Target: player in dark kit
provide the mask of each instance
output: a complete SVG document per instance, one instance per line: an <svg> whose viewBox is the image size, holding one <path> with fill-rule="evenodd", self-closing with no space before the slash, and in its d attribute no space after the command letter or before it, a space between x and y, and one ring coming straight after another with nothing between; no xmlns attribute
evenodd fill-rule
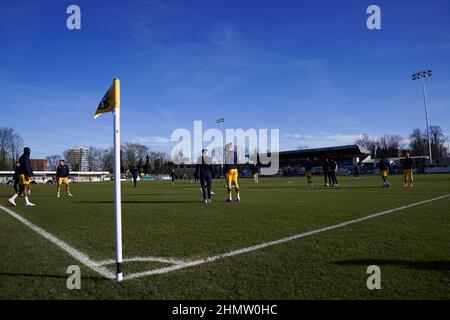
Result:
<svg viewBox="0 0 450 320"><path fill-rule="evenodd" d="M134 167L131 169L131 173L134 185L134 187L137 187L137 180L139 173L139 171L137 167L136 166L132 166Z"/></svg>
<svg viewBox="0 0 450 320"><path fill-rule="evenodd" d="M18 161L17 160L15 170L13 178L13 183L14 189L17 195L18 193L19 195L23 193L23 191L20 187L19 179L20 169L20 162Z"/></svg>
<svg viewBox="0 0 450 320"><path fill-rule="evenodd" d="M197 183L199 180L199 171L198 173L197 169L195 169L194 174L194 183Z"/></svg>
<svg viewBox="0 0 450 320"><path fill-rule="evenodd" d="M60 189L62 184L64 184L66 188L67 194L67 195L71 197L73 196L70 191L69 184L69 172L70 174L69 167L64 163L66 162L62 159L61 158L59 165L56 170L57 190L57 196L59 199L60 195Z"/></svg>
<svg viewBox="0 0 450 320"><path fill-rule="evenodd" d="M307 177L307 183L309 188L311 188L313 187L312 180L312 169L314 166L313 162L308 158L307 157L305 164L304 164L306 179Z"/></svg>
<svg viewBox="0 0 450 320"><path fill-rule="evenodd" d="M19 159L20 166L19 175L18 174L19 180L20 188L23 188L24 197L26 206L35 206L35 204L31 203L28 198L29 196L29 186L31 182L31 178L33 177L33 173L31 165L30 156L31 152L30 148L26 147L25 146L23 155ZM12 196L12 197L8 199L11 205L16 206L15 199L20 195L17 193Z"/></svg>
<svg viewBox="0 0 450 320"><path fill-rule="evenodd" d="M212 170L211 166L212 162L207 149L202 149L202 155L197 159L196 168L197 172L199 173L200 181L204 203L211 203L212 178Z"/></svg>
<svg viewBox="0 0 450 320"><path fill-rule="evenodd" d="M353 167L354 173L353 171L354 175L354 179L357 180L359 179L359 172L360 170L358 161L357 163L356 161Z"/></svg>
<svg viewBox="0 0 450 320"><path fill-rule="evenodd" d="M389 161L386 160L384 155L378 165L378 167L380 170L381 176L383 180L383 187L390 187L391 185L387 178L389 176L390 170L390 166Z"/></svg>
<svg viewBox="0 0 450 320"><path fill-rule="evenodd" d="M176 173L174 168L170 174L172 185L174 185L176 177Z"/></svg>
<svg viewBox="0 0 450 320"><path fill-rule="evenodd" d="M254 183L257 184L259 184L259 168L256 164L252 164L251 167L251 171Z"/></svg>
<svg viewBox="0 0 450 320"><path fill-rule="evenodd" d="M328 187L329 185L329 166L328 164L329 160L327 157L322 163L322 169L324 176L325 186Z"/></svg>
<svg viewBox="0 0 450 320"><path fill-rule="evenodd" d="M331 186L336 187L338 187L338 183L336 175L336 170L337 172L338 165L336 161L332 159L330 159L328 163L328 167L329 179Z"/></svg>
<svg viewBox="0 0 450 320"><path fill-rule="evenodd" d="M414 160L411 158L409 153L406 153L406 157L403 161L404 180L404 184L403 187L413 187L413 172L416 167L415 164Z"/></svg>

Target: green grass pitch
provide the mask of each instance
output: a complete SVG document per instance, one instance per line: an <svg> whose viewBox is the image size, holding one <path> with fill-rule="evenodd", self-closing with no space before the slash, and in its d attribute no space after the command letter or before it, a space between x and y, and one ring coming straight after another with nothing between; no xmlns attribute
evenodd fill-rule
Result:
<svg viewBox="0 0 450 320"><path fill-rule="evenodd" d="M169 272L130 279L120 283L107 279L82 264L57 246L0 209L0 299L382 299L450 299L450 196L341 227L252 251ZM348 221L361 217L450 194L450 175L416 175L414 189L402 189L402 176L393 176L391 189L382 189L379 176L362 176L360 180L339 176L340 188L323 188L322 177L313 177L316 188L309 190L303 177L281 178L262 178L259 185L254 185L250 179L240 179L242 202L225 203L226 192L223 180L213 180L214 199L212 204L202 204L199 184L178 180L174 186L168 181L141 182L135 189L130 182L123 182L123 257L158 257L194 261ZM17 199L17 207L8 206L7 199L12 193L12 187L0 187L0 203L41 228L97 261L113 259L115 254L113 183L72 184L73 198L66 197L64 190L58 199L53 185L35 185L32 190L32 200L37 207L24 207L23 198ZM170 267L171 263L154 261L131 261L124 263L124 275ZM374 264L381 268L381 290L367 290L367 266ZM81 290L67 290L68 265L79 265L81 269ZM114 264L106 266L113 272Z"/></svg>

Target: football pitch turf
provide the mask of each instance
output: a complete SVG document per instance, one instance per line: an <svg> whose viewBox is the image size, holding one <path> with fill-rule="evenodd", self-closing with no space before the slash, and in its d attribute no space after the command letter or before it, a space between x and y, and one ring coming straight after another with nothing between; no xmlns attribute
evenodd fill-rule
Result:
<svg viewBox="0 0 450 320"><path fill-rule="evenodd" d="M314 176L315 189L307 189L304 177L262 178L259 185L254 185L250 179L240 179L242 202L225 203L226 192L223 180L213 180L213 204L202 204L199 184L178 180L174 186L168 181L141 181L135 189L130 182L122 183L123 245L125 281L119 283L107 278L114 275L115 240L113 184L109 182L72 184L73 198L67 197L62 190L60 199L55 197L55 185L33 185L31 200L37 207L25 207L22 198L17 199L17 207L8 206L7 199L12 193L12 187L0 187L0 299L450 299L450 175L437 175L416 175L414 189L402 189L403 176L391 176L392 188L383 189L380 176L362 176L360 180L339 176L340 188L324 188L322 177ZM71 265L79 265L81 269L81 290L68 290L66 268ZM375 264L381 268L381 290L368 290L366 283L368 276L366 268Z"/></svg>

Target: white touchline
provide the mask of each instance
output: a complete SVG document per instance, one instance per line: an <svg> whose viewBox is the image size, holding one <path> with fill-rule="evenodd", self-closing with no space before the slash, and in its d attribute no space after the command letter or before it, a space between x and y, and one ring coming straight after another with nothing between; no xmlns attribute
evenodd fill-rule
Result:
<svg viewBox="0 0 450 320"><path fill-rule="evenodd" d="M37 233L56 245L66 252L71 256L87 267L96 272L109 279L115 279L115 274L111 272L106 268L93 261L89 256L82 252L74 248L68 244L61 240L57 238L48 232L32 223L18 214L11 210L1 205L0 204L0 209L19 221Z"/></svg>
<svg viewBox="0 0 450 320"><path fill-rule="evenodd" d="M330 226L267 242L252 246L246 247L221 254L201 259L190 261L183 261L172 258L154 257L134 257L123 260L126 261L141 261L139 262L151 261L172 264L172 266L141 272L129 274L124 277L124 280L128 280L152 275L163 274L174 271L211 262L224 258L238 255L250 252L312 235L339 228L402 210L450 197L450 194L449 194L410 204L396 208L372 214ZM0 209L10 215L42 236L55 244L86 266L109 279L115 279L115 275L104 266L115 262L115 260L94 261L85 254L52 235L48 232L30 222L18 214L0 204Z"/></svg>
<svg viewBox="0 0 450 320"><path fill-rule="evenodd" d="M343 227L366 220L372 219L377 217L413 207L431 202L445 198L450 196L450 194L441 196L392 209L372 214L359 218L351 220L330 226L314 230L291 236L268 242L266 242L256 245L235 250L203 259L196 260L189 262L183 263L168 267L142 272L130 274L123 279L128 280L151 275L162 274L186 268L211 262L227 257L230 257L254 251L275 245L287 242L304 237Z"/></svg>

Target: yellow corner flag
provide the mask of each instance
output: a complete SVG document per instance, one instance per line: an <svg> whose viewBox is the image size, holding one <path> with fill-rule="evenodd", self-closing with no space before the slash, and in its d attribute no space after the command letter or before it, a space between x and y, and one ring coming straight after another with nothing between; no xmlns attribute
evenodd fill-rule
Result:
<svg viewBox="0 0 450 320"><path fill-rule="evenodd" d="M103 113L115 111L113 110L120 107L120 80L117 78L115 78L112 85L111 86L103 97L101 101L98 106L94 116L94 120L95 119Z"/></svg>

